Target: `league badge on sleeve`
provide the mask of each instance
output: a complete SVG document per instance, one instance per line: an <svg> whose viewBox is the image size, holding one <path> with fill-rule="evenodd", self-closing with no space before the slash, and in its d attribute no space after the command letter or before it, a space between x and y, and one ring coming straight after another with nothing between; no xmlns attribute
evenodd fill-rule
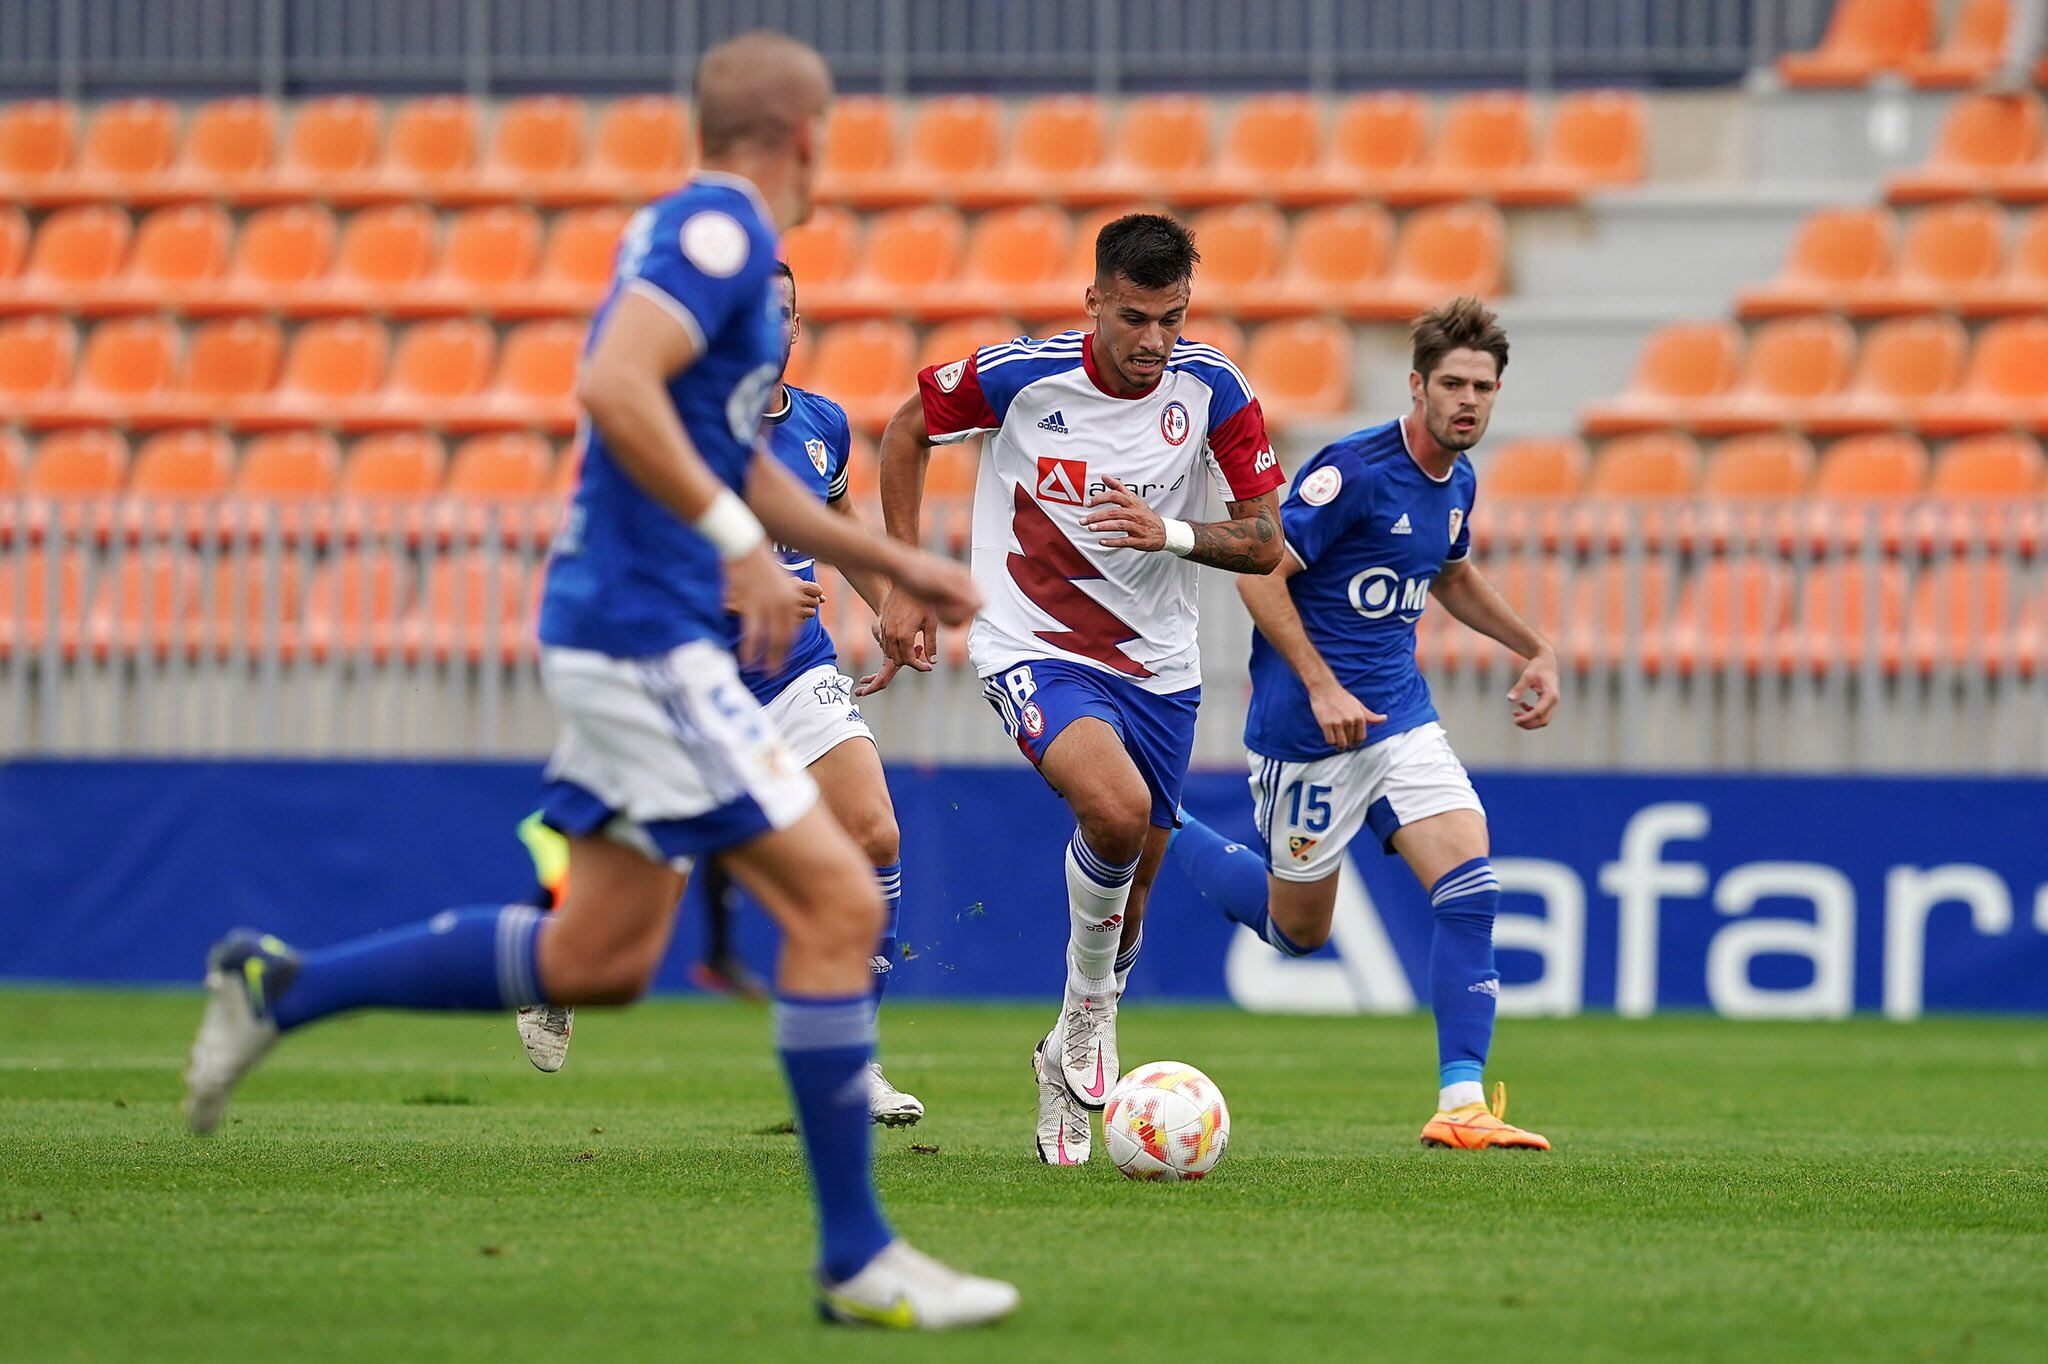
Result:
<svg viewBox="0 0 2048 1364"><path fill-rule="evenodd" d="M1298 490L1302 501L1310 506L1322 506L1333 500L1341 489L1342 475L1334 465L1325 465L1310 473L1301 483Z"/></svg>
<svg viewBox="0 0 2048 1364"><path fill-rule="evenodd" d="M1452 507L1449 513L1449 539L1454 545L1457 541L1464 519L1465 514L1462 508Z"/></svg>
<svg viewBox="0 0 2048 1364"><path fill-rule="evenodd" d="M805 439L804 448L817 473L822 476L826 473L828 461L827 447L821 439ZM1453 513L1453 537L1455 538L1457 516Z"/></svg>
<svg viewBox="0 0 2048 1364"><path fill-rule="evenodd" d="M941 368L935 374L935 379L941 391L949 393L955 390L964 376L966 361L956 361Z"/></svg>

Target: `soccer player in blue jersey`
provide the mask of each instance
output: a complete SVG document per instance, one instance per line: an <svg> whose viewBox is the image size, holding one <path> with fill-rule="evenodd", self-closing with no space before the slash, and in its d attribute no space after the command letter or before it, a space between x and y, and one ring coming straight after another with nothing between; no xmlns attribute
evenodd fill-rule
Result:
<svg viewBox="0 0 2048 1364"><path fill-rule="evenodd" d="M1415 627L1431 595L1456 618L1528 660L1509 693L1519 728L1546 726L1560 698L1555 650L1468 560L1476 474L1466 454L1484 436L1508 357L1508 340L1493 314L1474 298L1460 298L1420 317L1413 328L1412 407L1398 420L1353 433L1320 451L1299 472L1281 511L1287 553L1271 576L1241 579L1240 591L1257 626L1251 658L1252 695L1245 732L1260 849L1227 842L1205 826L1189 821L1175 834L1168 854L1224 913L1288 956L1303 956L1328 941L1344 849L1364 829L1407 864L1430 894L1434 920L1429 972L1439 1051L1438 1109L1422 1131L1425 1146L1548 1149L1548 1140L1505 1123L1503 1087L1489 1110L1482 1083L1499 990L1491 936L1501 888L1491 865L1484 811L1439 722L1415 658Z"/></svg>
<svg viewBox="0 0 2048 1364"><path fill-rule="evenodd" d="M898 827L873 736L855 704L852 679L839 672L833 642L817 615L824 595L817 582L813 555L778 545L778 557L800 584L799 631L780 667L742 666L739 676L793 754L817 782L826 808L868 857L885 904L885 925L870 962L878 1004L897 955L897 921L901 890ZM839 515L858 517L847 495L851 438L847 415L838 404L782 380L770 399L765 419L768 450L802 486ZM563 1005L540 1005L520 1011L520 1033L530 1059L544 1071L559 1070L566 1053L573 1011ZM891 1085L878 1062L869 1064L869 1107L873 1121L890 1126L914 1125L925 1115L921 1101ZM794 348L801 328L794 274L785 263L775 263L786 355ZM713 869L693 879L685 900L701 900L708 919L724 919L723 874ZM879 611L887 585L876 574L853 566L842 573L870 607Z"/></svg>
<svg viewBox="0 0 2048 1364"><path fill-rule="evenodd" d="M542 800L545 819L569 838L568 893L556 913L503 905L450 909L423 923L302 955L269 936L241 930L216 944L208 963L209 1002L187 1067L185 1113L196 1132L214 1130L235 1087L285 1032L363 1007L490 1011L535 1004L623 1004L641 995L664 953L685 874L696 858L716 858L783 926L772 1028L807 1156L820 1228L819 1307L829 1319L911 1329L969 1325L1006 1316L1018 1302L1013 1286L952 1271L894 1237L872 1186L867 1091L875 1025L870 957L883 920L874 874L739 677L726 605L739 617L739 654L747 663L779 668L798 625L799 583L772 554L768 537L873 574L957 624L978 602L962 568L865 533L853 519L833 515L758 444L762 418L783 366L782 297L774 282L778 231L807 216L832 80L816 52L782 35L753 32L706 52L696 78L701 168L685 186L638 213L622 238L614 283L594 318L578 389L589 423L579 486L554 546L541 614L542 679L563 726Z"/></svg>

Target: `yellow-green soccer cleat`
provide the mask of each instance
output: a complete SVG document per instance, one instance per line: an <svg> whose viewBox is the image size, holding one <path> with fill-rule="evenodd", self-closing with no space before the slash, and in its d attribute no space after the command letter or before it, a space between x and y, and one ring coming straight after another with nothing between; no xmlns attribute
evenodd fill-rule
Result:
<svg viewBox="0 0 2048 1364"><path fill-rule="evenodd" d="M891 1242L855 1276L837 1284L820 1283L819 1314L829 1322L902 1330L942 1331L996 1322L1014 1311L1021 1300L1016 1287L1005 1282L964 1274L934 1260L899 1239Z"/></svg>
<svg viewBox="0 0 2048 1364"><path fill-rule="evenodd" d="M211 1134L218 1126L235 1087L275 1044L280 1032L271 1013L274 1001L299 973L299 957L279 939L249 930L238 930L214 945L209 954L206 982L209 997L184 1075L186 1095L180 1106L192 1130L199 1135Z"/></svg>

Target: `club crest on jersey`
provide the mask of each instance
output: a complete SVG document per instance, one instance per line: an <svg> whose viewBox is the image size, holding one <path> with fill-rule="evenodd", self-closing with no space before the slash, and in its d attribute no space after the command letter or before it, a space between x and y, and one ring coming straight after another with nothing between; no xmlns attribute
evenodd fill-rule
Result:
<svg viewBox="0 0 2048 1364"><path fill-rule="evenodd" d="M1045 728L1045 720L1042 710L1033 702L1028 702L1020 709L1020 722L1023 732L1033 740L1043 735Z"/></svg>
<svg viewBox="0 0 2048 1364"><path fill-rule="evenodd" d="M1308 505L1319 506L1327 504L1336 497L1341 488L1342 480L1341 472L1333 466L1326 465L1309 474L1301 483L1298 490L1302 501Z"/></svg>
<svg viewBox="0 0 2048 1364"><path fill-rule="evenodd" d="M1084 505L1083 491L1088 485L1087 466L1084 460L1061 459L1041 456L1038 460L1037 497L1042 501L1053 502L1076 506Z"/></svg>
<svg viewBox="0 0 2048 1364"><path fill-rule="evenodd" d="M1290 855L1298 860L1305 859L1307 855L1319 842L1319 838L1296 835L1289 837L1288 844Z"/></svg>
<svg viewBox="0 0 2048 1364"><path fill-rule="evenodd" d="M812 438L804 441L805 450L816 472L822 476L826 473L828 459L827 448L822 440ZM1455 513L1453 534L1455 535Z"/></svg>
<svg viewBox="0 0 2048 1364"><path fill-rule="evenodd" d="M963 360L950 363L937 370L934 377L941 391L951 393L956 389L964 376L967 361Z"/></svg>
<svg viewBox="0 0 2048 1364"><path fill-rule="evenodd" d="M1188 438L1191 424L1187 409L1179 400L1168 402L1162 411L1160 421L1161 434L1171 446L1180 446Z"/></svg>
<svg viewBox="0 0 2048 1364"><path fill-rule="evenodd" d="M1464 511L1460 508L1452 507L1449 512L1449 538L1454 545L1457 540L1464 520Z"/></svg>

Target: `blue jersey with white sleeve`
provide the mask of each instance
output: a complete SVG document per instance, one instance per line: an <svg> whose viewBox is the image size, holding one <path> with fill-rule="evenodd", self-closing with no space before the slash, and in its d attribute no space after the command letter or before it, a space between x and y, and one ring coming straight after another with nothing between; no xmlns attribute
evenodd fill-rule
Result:
<svg viewBox="0 0 2048 1364"><path fill-rule="evenodd" d="M1461 454L1441 481L1426 473L1408 451L1403 423L1395 421L1353 433L1324 448L1299 472L1280 511L1286 547L1301 566L1286 583L1309 638L1347 691L1387 719L1367 728L1367 746L1437 719L1428 687L1416 662L1416 629L1441 566L1469 555L1469 520L1477 485L1471 462ZM1336 753L1324 739L1300 679L1286 659L1262 635L1254 634L1250 667L1252 690L1244 745L1259 755L1295 762L1313 761Z"/></svg>
<svg viewBox="0 0 2048 1364"><path fill-rule="evenodd" d="M810 491L827 503L846 497L851 444L848 418L838 403L788 384L788 407L766 415L766 442L770 453ZM742 666L739 676L758 702L767 704L803 673L836 659L835 647L819 616L813 616L802 625L781 667L772 673ZM815 560L804 552L778 545L775 551L786 568L804 581L816 582ZM727 638L736 641L736 617Z"/></svg>
<svg viewBox="0 0 2048 1364"><path fill-rule="evenodd" d="M591 336L597 336L614 305L630 292L658 303L692 335L700 352L693 364L669 379L667 391L690 442L718 478L737 491L743 488L766 406L781 373L785 343L779 291L772 286L778 241L767 210L751 183L737 177L701 172L682 188L638 211L622 236L613 283L592 321ZM602 434L586 422L579 484L551 552L538 630L543 644L626 657L655 656L702 637L729 643L731 634L723 604L723 567L717 552L701 535L640 489L617 465Z"/></svg>

